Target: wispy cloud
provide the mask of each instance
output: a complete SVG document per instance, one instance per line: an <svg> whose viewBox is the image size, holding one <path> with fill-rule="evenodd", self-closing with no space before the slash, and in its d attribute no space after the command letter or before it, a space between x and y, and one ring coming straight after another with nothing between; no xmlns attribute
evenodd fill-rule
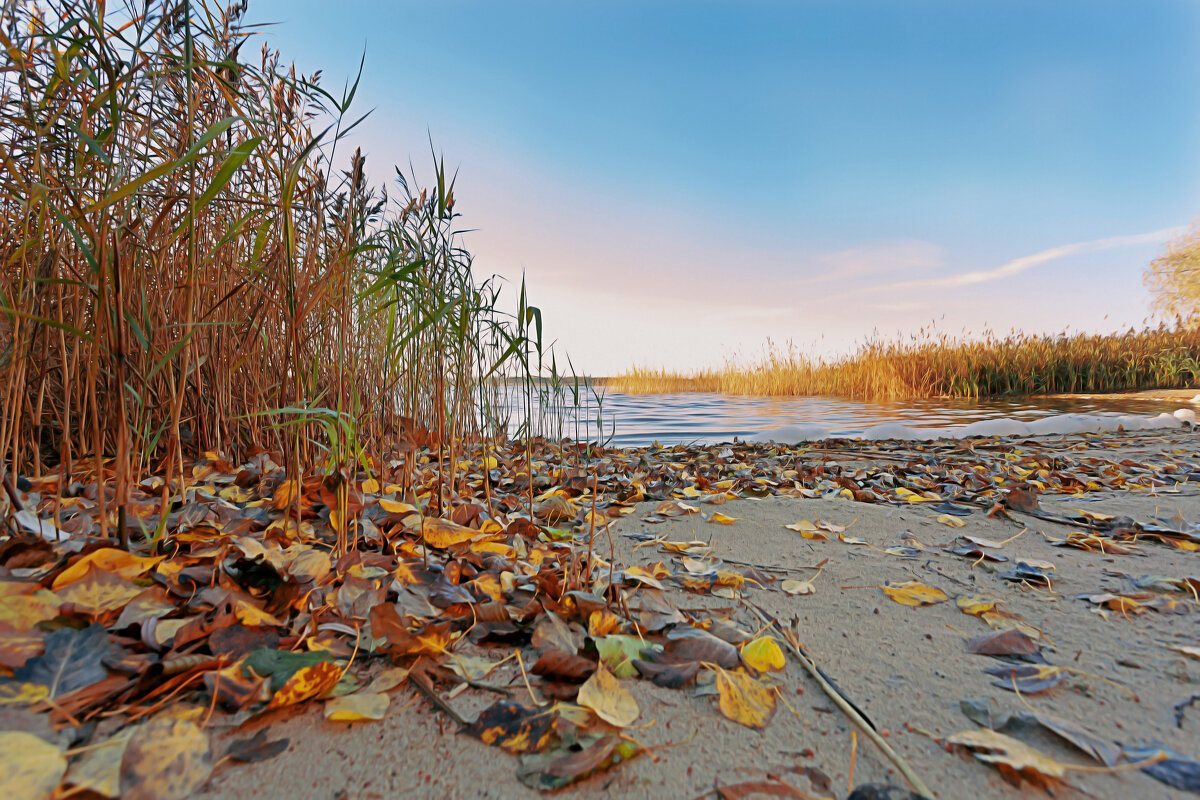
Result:
<svg viewBox="0 0 1200 800"><path fill-rule="evenodd" d="M861 291L893 291L907 289L957 288L1000 280L1017 275L1044 264L1067 257L1138 245L1160 243L1182 232L1184 228L1175 227L1139 234L1105 238L1091 241L1071 243L1051 248L1012 260L994 269L972 271L943 277L896 282L865 287Z"/></svg>
<svg viewBox="0 0 1200 800"><path fill-rule="evenodd" d="M798 287L844 280L848 278L884 273L923 271L942 265L944 258L943 247L930 242L914 239L903 239L865 245L821 254L811 260L825 271L810 277L802 277L792 283Z"/></svg>

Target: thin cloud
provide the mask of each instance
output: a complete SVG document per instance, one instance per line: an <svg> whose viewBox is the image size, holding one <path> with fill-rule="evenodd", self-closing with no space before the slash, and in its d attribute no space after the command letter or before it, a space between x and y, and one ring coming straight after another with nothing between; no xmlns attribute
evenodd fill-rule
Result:
<svg viewBox="0 0 1200 800"><path fill-rule="evenodd" d="M864 291L943 288L956 288L980 284L1011 277L1046 263L1072 256L1109 250L1123 247L1162 242L1182 232L1185 228L1177 227L1139 234L1105 238L1097 240L1067 244L1048 249L1012 260L995 269L974 271L938 278L922 279L865 287Z"/></svg>

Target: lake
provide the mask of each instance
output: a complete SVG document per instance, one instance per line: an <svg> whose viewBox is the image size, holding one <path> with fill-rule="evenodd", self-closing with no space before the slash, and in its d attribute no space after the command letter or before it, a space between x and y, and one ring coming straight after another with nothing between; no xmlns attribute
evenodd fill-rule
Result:
<svg viewBox="0 0 1200 800"><path fill-rule="evenodd" d="M1133 396L1093 398L1024 398L976 400L926 399L886 402L860 402L827 397L780 397L762 398L703 393L632 395L609 392L599 405L592 396L580 409L577 421L572 410L548 416L546 434L575 437L578 422L578 439L597 439L597 419L603 419L601 437L615 446L642 446L651 444L710 443L751 438L763 432L789 425L820 425L836 436L853 436L879 424L898 423L917 428L940 428L965 425L977 421L1007 417L1026 422L1054 414L1075 413L1109 416L1128 414L1151 416L1193 406L1184 400L1165 401Z"/></svg>

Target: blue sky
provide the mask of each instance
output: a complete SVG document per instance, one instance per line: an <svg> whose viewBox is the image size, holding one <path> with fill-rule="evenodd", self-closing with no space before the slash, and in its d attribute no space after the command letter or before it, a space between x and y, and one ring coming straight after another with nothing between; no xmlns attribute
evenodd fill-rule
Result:
<svg viewBox="0 0 1200 800"><path fill-rule="evenodd" d="M688 369L758 352L769 338L821 353L843 352L872 332L909 334L934 320L941 331L1102 329L1141 323L1148 311L1140 273L1171 233L1200 215L1200 3L1150 0L1143 2L595 2L254 2L250 19L276 22L267 39L306 74L322 68L326 88L339 87L367 55L358 107L375 111L354 137L379 181L388 179L391 163L428 164L428 135L460 173L457 196L479 272L527 279L550 333L585 371L605 375L635 363Z"/></svg>

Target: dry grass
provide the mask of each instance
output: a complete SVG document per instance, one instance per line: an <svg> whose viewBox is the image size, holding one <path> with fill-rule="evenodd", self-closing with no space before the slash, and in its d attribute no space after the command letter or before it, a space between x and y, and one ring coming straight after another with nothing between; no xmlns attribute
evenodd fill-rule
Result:
<svg viewBox="0 0 1200 800"><path fill-rule="evenodd" d="M425 437L439 452L466 438L504 435L509 405L498 396L495 375L522 375L541 352L541 315L522 298L516 315L499 313L495 285L475 279L457 233L453 181L436 158L428 189L399 173L390 195L367 184L364 159L344 138L360 120L350 112L357 83L332 95L316 75L300 75L240 23L246 5L179 0L100 4L84 0L50 0L38 4L6 3L0 21L0 370L0 471L71 472L86 461L108 487L99 502L122 512L131 487L148 473L171 474L187 455L220 450L233 460L255 445L288 453L290 475L316 466L334 473L389 456L384 445Z"/></svg>
<svg viewBox="0 0 1200 800"><path fill-rule="evenodd" d="M610 390L629 393L708 392L764 396L829 395L860 399L894 399L949 396L964 397L1119 391L1194 386L1200 377L1200 328L1179 325L1133 330L1113 335L1077 334L1035 336L1014 332L1003 338L990 334L975 342L924 332L906 341L871 341L849 356L830 360L812 359L794 350L771 351L760 360L746 365L731 362L720 368L685 375L637 367L608 381Z"/></svg>

